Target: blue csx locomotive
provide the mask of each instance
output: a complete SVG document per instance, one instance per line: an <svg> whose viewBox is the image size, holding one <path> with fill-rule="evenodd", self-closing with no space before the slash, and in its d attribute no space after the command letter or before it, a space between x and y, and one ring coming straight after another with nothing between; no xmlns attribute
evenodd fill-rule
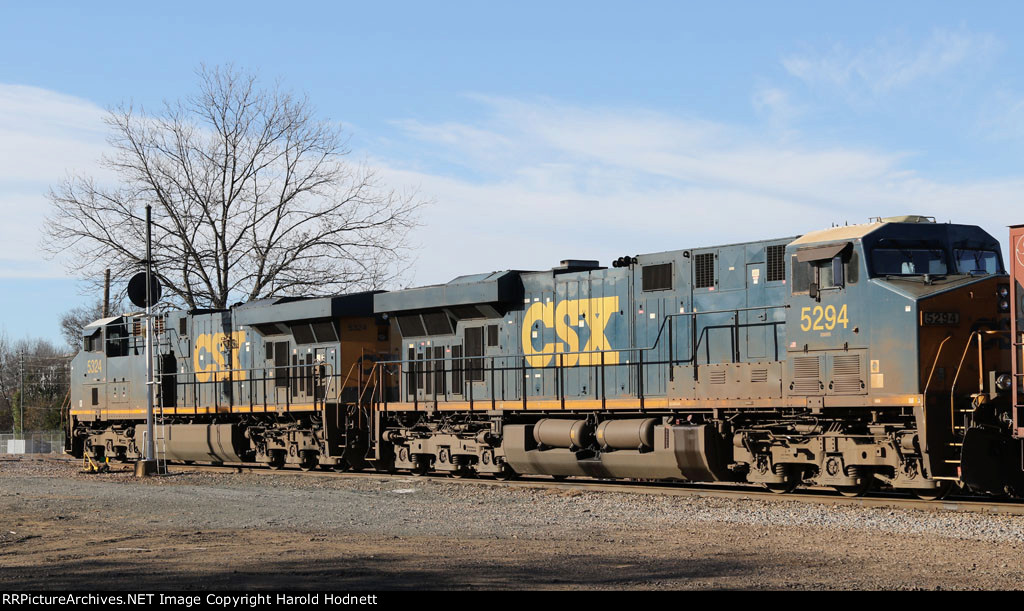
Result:
<svg viewBox="0 0 1024 611"><path fill-rule="evenodd" d="M593 261L568 260L548 271L507 271L460 277L444 285L325 298L263 300L220 311L171 312L158 319L156 452L164 459L410 471L506 477L522 474L758 483L778 492L813 483L860 495L875 484L936 499L956 484L991 493L1024 493L1015 411L1011 403L1010 285L997 240L976 226L940 223L913 215L821 230L797 237L622 257L606 268ZM85 349L75 358L67 447L75 456L138 458L145 428L144 362L140 318L129 315L98 321L85 329Z"/></svg>

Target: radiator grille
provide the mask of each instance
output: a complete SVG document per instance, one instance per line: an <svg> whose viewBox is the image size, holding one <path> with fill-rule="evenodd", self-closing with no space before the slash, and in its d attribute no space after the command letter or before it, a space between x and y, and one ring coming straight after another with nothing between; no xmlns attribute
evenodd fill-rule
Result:
<svg viewBox="0 0 1024 611"><path fill-rule="evenodd" d="M725 370L720 371L711 371L709 376L709 380L711 384L725 384L727 377Z"/></svg>
<svg viewBox="0 0 1024 611"><path fill-rule="evenodd" d="M848 355L846 356L836 356L833 360L833 391L838 394L855 394L860 392L863 386L861 378L861 360L859 355Z"/></svg>
<svg viewBox="0 0 1024 611"><path fill-rule="evenodd" d="M834 392L838 394L859 394L862 389L862 382L858 379L837 379L834 381L833 388Z"/></svg>
<svg viewBox="0 0 1024 611"><path fill-rule="evenodd" d="M859 378L860 374L860 357L857 355L851 355L849 356L835 356L833 363L833 371L834 377L841 377L854 376Z"/></svg>
<svg viewBox="0 0 1024 611"><path fill-rule="evenodd" d="M652 265L644 266L642 270L642 291L648 291L668 290L672 288L672 263Z"/></svg>
<svg viewBox="0 0 1024 611"><path fill-rule="evenodd" d="M751 382L756 383L762 383L767 382L768 378L768 371L765 367L760 369L751 369Z"/></svg>
<svg viewBox="0 0 1024 611"><path fill-rule="evenodd" d="M793 366L793 390L794 394L815 394L819 393L821 389L820 378L820 358L816 356L814 357L794 357Z"/></svg>
<svg viewBox="0 0 1024 611"><path fill-rule="evenodd" d="M714 262L715 254L713 253L696 254L694 258L695 288L707 288L715 286Z"/></svg>
<svg viewBox="0 0 1024 611"><path fill-rule="evenodd" d="M800 395L805 394L817 394L821 390L819 382L817 379L795 379L793 383L793 388L794 394Z"/></svg>
<svg viewBox="0 0 1024 611"><path fill-rule="evenodd" d="M820 375L820 358L816 356L814 357L795 357L793 366L794 368L794 378L812 378L817 379Z"/></svg>
<svg viewBox="0 0 1024 611"><path fill-rule="evenodd" d="M766 276L766 281L774 281L785 280L785 264L784 257L785 245L775 245L766 247L766 259L767 263Z"/></svg>

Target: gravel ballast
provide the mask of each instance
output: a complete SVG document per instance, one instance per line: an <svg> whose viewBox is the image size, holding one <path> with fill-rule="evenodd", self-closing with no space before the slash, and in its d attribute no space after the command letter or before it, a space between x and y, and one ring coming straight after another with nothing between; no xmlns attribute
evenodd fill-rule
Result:
<svg viewBox="0 0 1024 611"><path fill-rule="evenodd" d="M940 589L1021 588L1023 575L1024 516L929 511L773 501L483 485L433 478L389 477L321 477L286 474L184 473L138 480L128 471L86 476L69 462L22 460L0 464L0 586L34 588L162 586L192 588L328 587L391 588L718 588ZM130 566L134 579L125 582L124 571Z"/></svg>

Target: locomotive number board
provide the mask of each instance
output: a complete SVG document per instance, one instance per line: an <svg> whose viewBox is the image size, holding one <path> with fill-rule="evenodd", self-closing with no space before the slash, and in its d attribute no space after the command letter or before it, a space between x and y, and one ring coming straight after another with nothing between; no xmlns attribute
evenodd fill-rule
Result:
<svg viewBox="0 0 1024 611"><path fill-rule="evenodd" d="M958 312L922 312L922 325L929 326L958 325L960 321L960 316Z"/></svg>

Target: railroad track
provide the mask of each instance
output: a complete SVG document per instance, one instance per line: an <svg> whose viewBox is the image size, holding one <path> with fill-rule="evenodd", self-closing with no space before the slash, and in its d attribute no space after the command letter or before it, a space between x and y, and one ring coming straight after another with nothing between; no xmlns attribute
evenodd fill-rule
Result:
<svg viewBox="0 0 1024 611"><path fill-rule="evenodd" d="M545 476L521 476L512 480L502 480L487 478L454 478L441 474L415 476L405 473L390 474L374 472L303 471L295 469L274 470L261 466L168 465L170 473L203 472L253 473L259 475L284 475L344 478L374 478L387 481L396 479L412 482L424 479L439 480L455 484L514 488L576 490L744 500L752 500L875 507L1012 515L1024 515L1024 502L954 496L940 501L927 501L897 494L877 493L859 497L845 497L828 488L812 488L786 494L779 494L743 485L692 484L675 482L608 481L584 479L568 479L557 481Z"/></svg>
<svg viewBox="0 0 1024 611"><path fill-rule="evenodd" d="M182 474L192 472L245 473L267 475L333 478L366 478L387 481L401 480L411 482L423 480L437 480L460 485L505 487L510 488L575 490L725 499L858 506L863 507L913 509L931 511L1015 515L1024 515L1024 502L961 496L954 496L938 501L927 501L894 493L875 492L861 497L845 497L828 488L805 488L797 492L779 494L739 484L709 484L669 482L608 481L571 478L559 481L543 476L521 476L512 480L500 480L488 478L454 478L441 474L433 474L417 477L407 473L389 474L371 471L364 472L306 471L295 469L273 470L261 465L193 465L173 464L168 466L169 474ZM48 456L44 457L3 459L8 462L23 460L27 461L78 462L71 458ZM129 466L120 471L129 472L133 471Z"/></svg>

